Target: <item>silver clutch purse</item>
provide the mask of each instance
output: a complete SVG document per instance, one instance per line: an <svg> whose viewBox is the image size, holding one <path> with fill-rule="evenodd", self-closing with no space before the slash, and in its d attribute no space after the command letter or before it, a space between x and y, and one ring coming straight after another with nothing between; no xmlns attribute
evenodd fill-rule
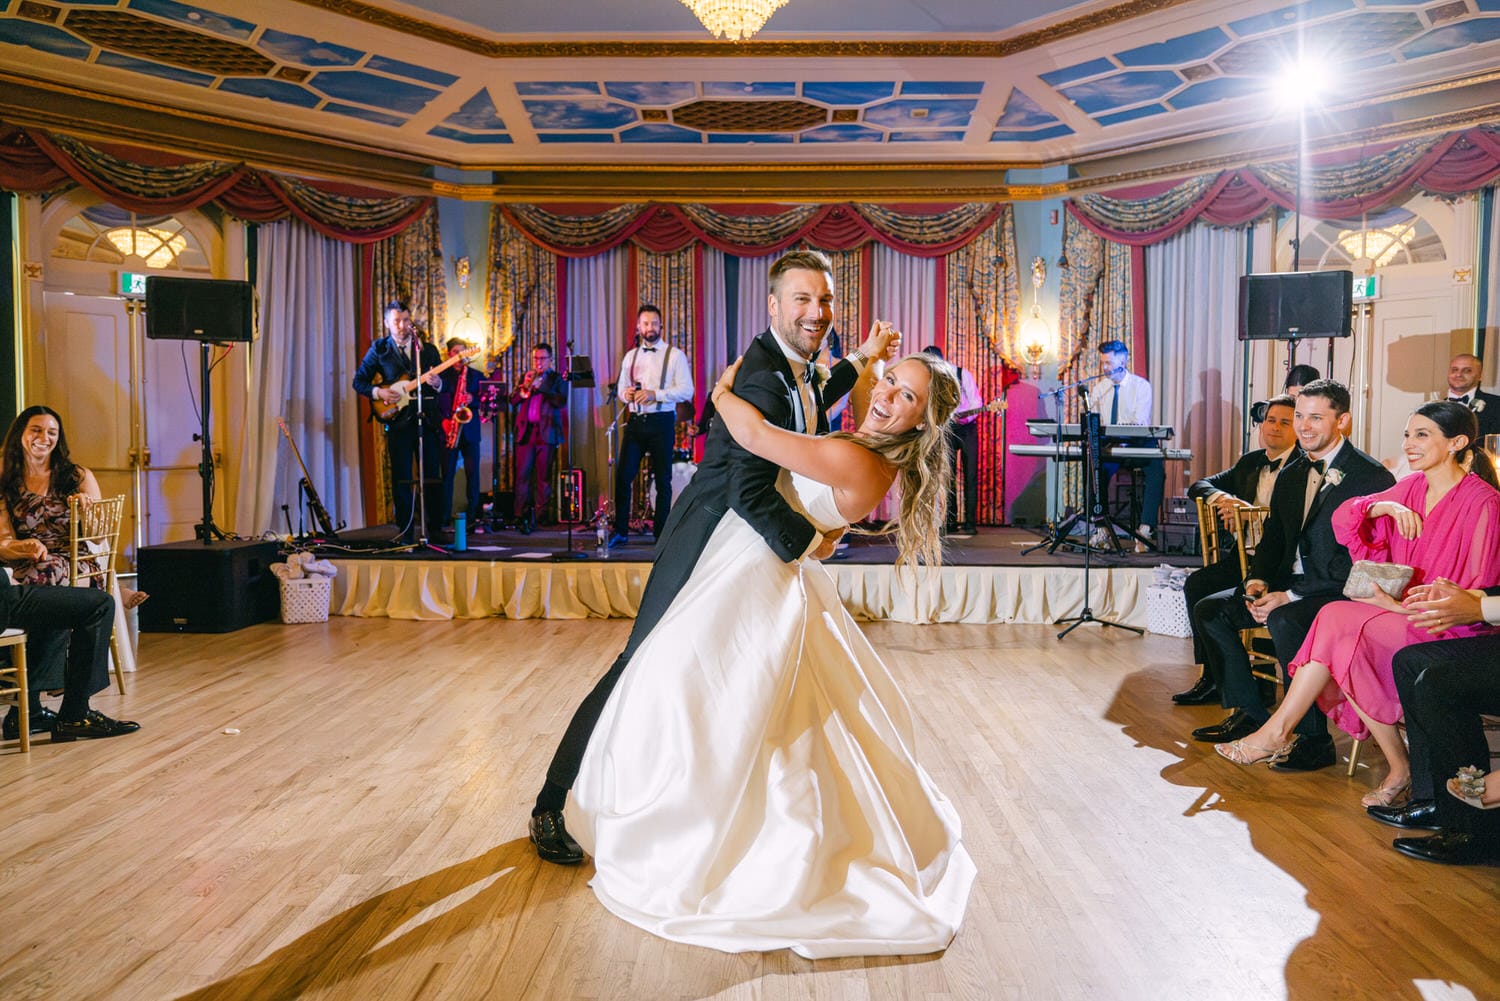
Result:
<svg viewBox="0 0 1500 1001"><path fill-rule="evenodd" d="M1393 599L1400 600L1414 573L1414 568L1408 565L1360 560L1354 562L1342 592L1346 597L1356 599L1373 597L1377 589L1384 592Z"/></svg>

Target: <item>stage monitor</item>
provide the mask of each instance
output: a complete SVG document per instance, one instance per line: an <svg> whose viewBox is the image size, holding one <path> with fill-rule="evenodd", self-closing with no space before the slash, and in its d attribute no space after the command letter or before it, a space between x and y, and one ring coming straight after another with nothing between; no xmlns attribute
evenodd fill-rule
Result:
<svg viewBox="0 0 1500 1001"><path fill-rule="evenodd" d="M1240 278L1238 336L1240 340L1269 339L1293 340L1351 336L1351 321L1353 273L1347 270L1244 275Z"/></svg>
<svg viewBox="0 0 1500 1001"><path fill-rule="evenodd" d="M246 281L150 276L145 280L146 336L151 339L190 340L215 343L254 341L258 333L256 318L256 293L253 285Z"/></svg>

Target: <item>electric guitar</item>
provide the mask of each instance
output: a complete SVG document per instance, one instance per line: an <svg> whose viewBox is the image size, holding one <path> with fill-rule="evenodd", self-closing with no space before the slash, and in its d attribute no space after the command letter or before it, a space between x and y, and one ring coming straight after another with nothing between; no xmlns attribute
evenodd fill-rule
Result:
<svg viewBox="0 0 1500 1001"><path fill-rule="evenodd" d="M956 422L972 416L986 412L998 412L1004 409L1005 401L1002 397L978 407L956 412L950 417L950 421Z"/></svg>
<svg viewBox="0 0 1500 1001"><path fill-rule="evenodd" d="M393 389L401 395L396 401L384 403L372 396L370 400L375 418L388 423L395 418L412 399L412 392L418 381L418 376L394 382L385 388ZM440 373L457 364L469 361L480 353L480 347L474 347L452 356L442 363L423 372L420 378L426 378ZM373 385L380 386L380 382L376 381Z"/></svg>
<svg viewBox="0 0 1500 1001"><path fill-rule="evenodd" d="M326 538L337 538L337 532L312 483L299 449L283 419L278 417L278 425L291 447L303 475L300 484L301 488L305 491L312 516L321 534Z"/></svg>

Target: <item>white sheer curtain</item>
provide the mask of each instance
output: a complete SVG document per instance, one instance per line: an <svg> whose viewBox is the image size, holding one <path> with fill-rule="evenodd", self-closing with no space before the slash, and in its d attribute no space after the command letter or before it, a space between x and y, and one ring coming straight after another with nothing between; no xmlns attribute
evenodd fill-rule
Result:
<svg viewBox="0 0 1500 1001"><path fill-rule="evenodd" d="M1480 221L1488 225L1487 265L1486 274L1482 276L1487 294L1485 314L1478 319L1485 329L1484 368L1483 385L1492 393L1500 383L1500 188L1492 187L1487 192L1488 219Z"/></svg>
<svg viewBox="0 0 1500 1001"><path fill-rule="evenodd" d="M240 430L239 452L246 464L238 481L235 530L244 536L286 529L280 506L287 504L296 526L300 469L276 422L283 417L301 453L314 487L333 520L345 519L353 526L362 524L363 498L359 477L358 406L350 384L359 360L355 350L355 247L319 234L299 221L289 220L262 225L259 231L258 282L260 301L260 340L252 346L251 374L245 421ZM305 527L315 528L309 511Z"/></svg>
<svg viewBox="0 0 1500 1001"><path fill-rule="evenodd" d="M737 353L742 353L745 347L769 325L768 299L769 289L768 273L771 265L781 254L756 257L743 257L739 259L737 295L737 330L738 338Z"/></svg>
<svg viewBox="0 0 1500 1001"><path fill-rule="evenodd" d="M1228 467L1240 453L1240 430L1245 417L1239 404L1243 373L1241 346L1237 339L1238 279L1244 269L1245 233L1196 225L1163 242L1147 248L1145 265L1147 326L1150 359L1148 376L1155 392L1155 421L1176 428L1174 446L1193 450L1190 471L1180 463L1168 465L1168 495L1180 494L1189 481Z"/></svg>
<svg viewBox="0 0 1500 1001"><path fill-rule="evenodd" d="M731 359L728 343L728 300L726 282L726 253L705 245L702 277L703 317L702 346L698 357L699 371L694 373L695 397L695 416L700 408L698 401L706 399L719 374Z"/></svg>
<svg viewBox="0 0 1500 1001"><path fill-rule="evenodd" d="M902 336L902 353L911 353L934 343L936 326L936 259L915 257L877 243L873 249L871 284L874 319L891 321ZM857 345L863 338L863 331L851 332L851 343Z"/></svg>
<svg viewBox="0 0 1500 1001"><path fill-rule="evenodd" d="M626 248L618 247L601 255L567 260L566 338L572 341L572 353L590 356L597 387L570 393L569 426L572 465L585 471L586 486L585 509L592 511L613 490L608 478L608 458L605 430L610 424L615 405L606 402L618 376L620 363L632 336L634 318L626 315L628 281Z"/></svg>

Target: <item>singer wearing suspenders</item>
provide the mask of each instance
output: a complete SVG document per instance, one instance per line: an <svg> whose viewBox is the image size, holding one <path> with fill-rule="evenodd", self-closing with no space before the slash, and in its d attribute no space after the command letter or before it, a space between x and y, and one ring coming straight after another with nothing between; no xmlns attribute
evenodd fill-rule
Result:
<svg viewBox="0 0 1500 1001"><path fill-rule="evenodd" d="M629 408L615 475L615 522L609 545L613 547L626 541L630 517L632 488L644 455L651 455L656 494L653 535L659 537L671 507L671 466L675 435L676 404L692 400L694 389L687 357L663 339L661 312L653 305L641 305L637 315L637 346L624 355L617 387L618 396Z"/></svg>

